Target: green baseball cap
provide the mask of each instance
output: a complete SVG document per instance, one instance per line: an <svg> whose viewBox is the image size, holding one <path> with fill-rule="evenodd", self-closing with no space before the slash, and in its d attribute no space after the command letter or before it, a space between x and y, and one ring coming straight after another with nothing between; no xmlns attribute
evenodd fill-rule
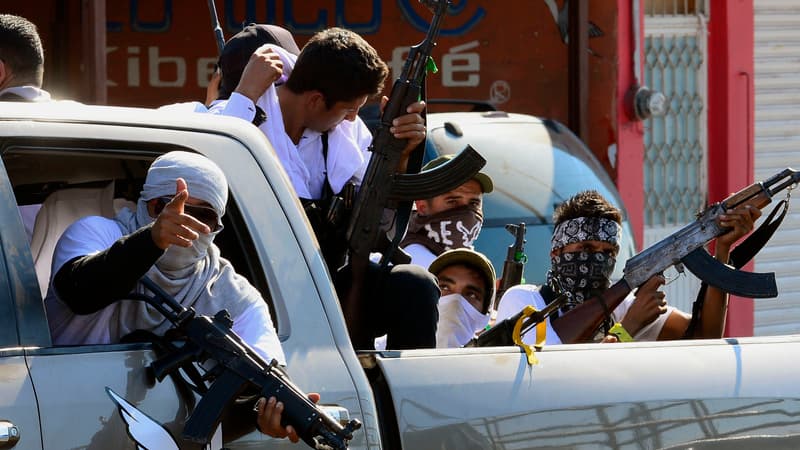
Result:
<svg viewBox="0 0 800 450"><path fill-rule="evenodd" d="M479 172L472 177L480 184L483 193L489 193L493 191L493 181L488 175L482 172ZM421 172L435 168L444 164L453 159L456 155L452 154L448 154L437 157L423 166Z"/></svg>
<svg viewBox="0 0 800 450"><path fill-rule="evenodd" d="M465 248L459 248L446 251L437 257L430 265L428 271L434 275L438 275L441 271L450 266L461 264L479 271L483 277L488 289L486 298L484 301L485 308L487 312L493 303L495 294L496 276L495 271L492 264L486 256L479 252Z"/></svg>

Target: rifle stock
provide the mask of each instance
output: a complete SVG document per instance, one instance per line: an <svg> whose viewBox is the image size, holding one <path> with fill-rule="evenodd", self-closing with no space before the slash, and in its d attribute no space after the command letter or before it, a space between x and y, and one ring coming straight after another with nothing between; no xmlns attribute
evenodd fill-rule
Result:
<svg viewBox="0 0 800 450"><path fill-rule="evenodd" d="M637 288L652 277L677 264L718 236L727 233L730 229L721 227L717 219L728 210L747 205L761 209L771 203L773 196L781 191L797 184L800 180L800 172L787 168L764 181L755 183L733 194L720 203L711 205L698 215L696 220L637 254L626 262L623 278L599 296L588 300L565 313L551 324L563 343L585 342L590 340L608 313L618 306L632 289ZM747 292L752 296L767 297L776 291L773 276L771 286L762 286L757 289L750 287ZM720 282L704 279L708 283L733 294L738 294L732 286L720 286Z"/></svg>

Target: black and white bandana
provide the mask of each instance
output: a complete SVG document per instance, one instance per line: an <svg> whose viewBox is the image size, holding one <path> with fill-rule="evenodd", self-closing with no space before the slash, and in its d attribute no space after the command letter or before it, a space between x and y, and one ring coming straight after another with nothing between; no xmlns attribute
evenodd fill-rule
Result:
<svg viewBox="0 0 800 450"><path fill-rule="evenodd" d="M428 216L421 216L413 210L408 226L406 235L400 244L401 248L416 243L424 246L437 256L448 250L462 248L474 249L474 243L481 231L483 220L482 212L473 205L465 205Z"/></svg>
<svg viewBox="0 0 800 450"><path fill-rule="evenodd" d="M621 228L620 224L613 220L596 217L577 217L560 223L555 227L551 241L551 251L573 243L585 241L600 241L607 242L614 245L618 248L621 241Z"/></svg>
<svg viewBox="0 0 800 450"><path fill-rule="evenodd" d="M616 259L610 252L592 252L581 251L577 252L565 252L551 257L551 270L547 277L556 277L564 290L568 294L566 302L561 308L562 312L568 311L593 296L601 293L610 286L610 277L615 267Z"/></svg>

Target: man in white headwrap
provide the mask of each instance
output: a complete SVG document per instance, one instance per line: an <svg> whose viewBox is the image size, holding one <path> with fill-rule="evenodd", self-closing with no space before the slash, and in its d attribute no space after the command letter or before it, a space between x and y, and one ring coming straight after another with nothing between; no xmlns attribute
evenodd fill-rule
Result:
<svg viewBox="0 0 800 450"><path fill-rule="evenodd" d="M519 285L511 288L500 299L497 316L498 321L511 317L530 304L540 311L555 298L552 280L556 279L568 296L566 304L559 309L563 314L593 296L603 292L610 286L621 237L621 212L596 191L583 191L570 198L558 207L554 213L554 224L551 252L551 268L547 275L548 286ZM692 316L667 304L664 293L658 290L665 282L663 275L656 275L630 294L609 316L604 327L606 332L620 341L647 341L677 339L682 338L690 327ZM762 213L757 208L745 206L727 212L721 219L720 225L731 230L717 238L715 256L719 261L727 262L731 245L752 230L754 222ZM722 337L727 309L727 294L715 288L708 288L693 337L712 338ZM558 310L547 319L546 344L560 344L561 340L551 326L551 321L558 320ZM527 333L522 340L529 345L535 344L536 333ZM596 340L604 338L601 333Z"/></svg>
<svg viewBox="0 0 800 450"><path fill-rule="evenodd" d="M187 152L170 152L156 159L150 167L135 211L125 208L113 219L94 216L83 218L68 227L58 242L53 258L51 282L45 302L54 344L62 345L115 343L134 330L148 330L161 335L171 326L161 314L142 301L124 300L131 291L145 292L138 281L145 274L185 306L191 306L200 314L212 315L226 308L234 321L233 330L265 358L285 365L285 358L271 320L268 308L260 293L223 258L213 240L222 229L221 218L224 214L228 193L227 181L218 166L204 156Z"/></svg>

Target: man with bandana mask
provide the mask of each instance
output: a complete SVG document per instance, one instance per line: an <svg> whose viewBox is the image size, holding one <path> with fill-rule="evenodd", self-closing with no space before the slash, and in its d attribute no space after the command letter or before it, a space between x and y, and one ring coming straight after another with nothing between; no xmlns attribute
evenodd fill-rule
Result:
<svg viewBox="0 0 800 450"><path fill-rule="evenodd" d="M491 178L483 172L478 172L473 178L450 192L428 199L416 201L404 239L400 242L400 247L412 257L411 263L428 268L435 258L448 250L461 248L474 249L474 243L480 232L483 221L482 206L482 196L493 191L493 183ZM433 169L452 159L455 155L443 155L431 161L423 167L422 172Z"/></svg>
<svg viewBox="0 0 800 450"><path fill-rule="evenodd" d="M611 286L610 277L614 269L621 236L621 212L595 191L584 191L573 196L557 208L554 214L554 228L551 251L551 268L547 275L548 285L541 288L529 285L521 285L509 289L500 301L497 317L499 321L512 316L529 304L541 310L554 298L552 286L559 284L569 297L560 312L565 312ZM650 279L627 297L611 314L611 318L603 326L605 332L597 337L599 341L606 332L620 341L639 340L645 341L675 339L683 337L691 321L691 316L666 304L664 293L658 290L666 281L661 274ZM752 230L754 221L762 214L756 207L745 206L727 212L720 223L723 227L730 227L731 231L717 238L715 257L722 262L727 262L731 245ZM697 337L708 338L722 338L727 307L727 294L711 287L706 294ZM558 312L547 320L546 344L560 344L560 340L550 325L550 320L558 320ZM529 333L522 338L526 343L533 344L533 333Z"/></svg>
<svg viewBox="0 0 800 450"><path fill-rule="evenodd" d="M223 228L221 221L228 198L228 184L222 171L209 159L194 153L176 151L162 155L154 161L148 171L135 211L125 208L112 219L96 216L84 217L68 227L59 240L53 258L53 270L45 304L54 345L116 344L124 336L136 330L146 330L161 335L172 325L160 313L142 301L125 300L130 292L145 292L138 279L146 275L183 305L193 307L199 314L212 315L227 308L233 320L233 330L266 360L276 359L283 366L286 361L266 303L258 291L223 258L213 241ZM259 423L261 431L274 437L287 437L296 442L298 437L291 427L280 427L281 403L262 399L259 404Z"/></svg>
<svg viewBox="0 0 800 450"><path fill-rule="evenodd" d="M491 262L481 253L464 248L445 251L430 264L429 271L437 276L442 294L438 304L439 318L436 338L438 348L456 348L464 345L489 323L495 292L496 276Z"/></svg>

